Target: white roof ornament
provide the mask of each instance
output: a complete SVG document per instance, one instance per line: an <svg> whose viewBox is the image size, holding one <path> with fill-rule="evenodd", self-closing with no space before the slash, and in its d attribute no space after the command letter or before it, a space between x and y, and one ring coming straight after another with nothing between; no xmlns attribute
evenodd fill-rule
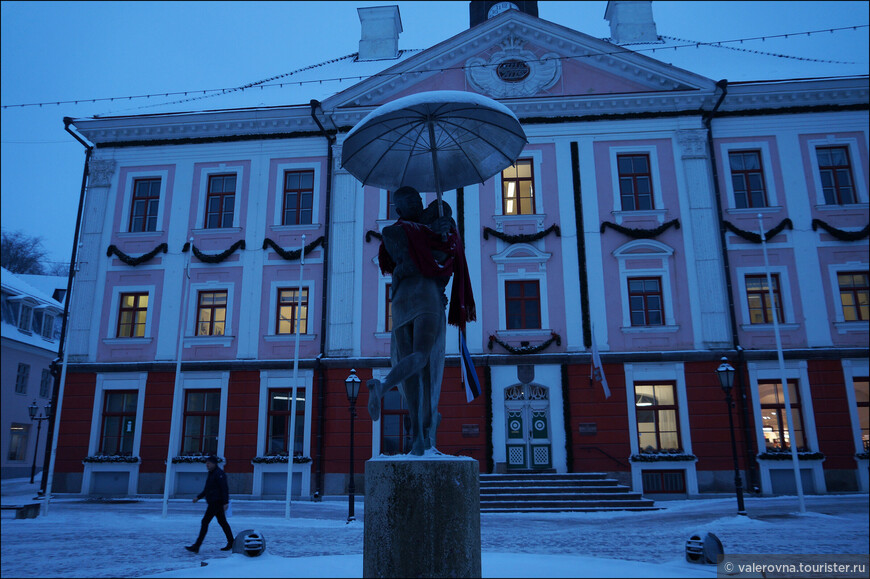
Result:
<svg viewBox="0 0 870 579"><path fill-rule="evenodd" d="M652 13L651 0L614 0L608 1L604 18L609 22L611 31L611 41L616 44L624 44L642 42L654 42L658 40L657 30Z"/></svg>

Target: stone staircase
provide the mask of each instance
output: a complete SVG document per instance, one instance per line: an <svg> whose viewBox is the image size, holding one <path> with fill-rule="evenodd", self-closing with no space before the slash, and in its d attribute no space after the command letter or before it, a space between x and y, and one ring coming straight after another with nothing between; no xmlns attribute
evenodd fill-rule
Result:
<svg viewBox="0 0 870 579"><path fill-rule="evenodd" d="M653 500L643 498L641 493L631 492L630 488L620 484L614 479L610 479L603 473L578 473L562 474L552 472L544 473L480 474L480 513L517 512L563 512L567 511L582 512L613 511L638 511L657 510Z"/></svg>

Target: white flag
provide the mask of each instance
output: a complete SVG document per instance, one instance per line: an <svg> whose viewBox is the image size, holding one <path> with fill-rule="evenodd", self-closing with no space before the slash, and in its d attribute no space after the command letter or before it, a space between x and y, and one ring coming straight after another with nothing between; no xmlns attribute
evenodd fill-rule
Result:
<svg viewBox="0 0 870 579"><path fill-rule="evenodd" d="M595 383L600 384L603 389L606 398L610 398L610 391L605 377L603 371L603 366L601 362L594 333L594 328L592 328L592 355L591 380Z"/></svg>

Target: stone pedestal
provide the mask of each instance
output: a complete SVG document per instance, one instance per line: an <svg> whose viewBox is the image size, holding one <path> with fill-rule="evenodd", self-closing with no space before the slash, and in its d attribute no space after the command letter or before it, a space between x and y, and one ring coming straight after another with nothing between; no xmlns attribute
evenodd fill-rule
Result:
<svg viewBox="0 0 870 579"><path fill-rule="evenodd" d="M412 457L376 457L366 462L365 480L364 551L363 577L458 577L481 578L481 564L479 466L477 461L468 457L436 456Z"/></svg>

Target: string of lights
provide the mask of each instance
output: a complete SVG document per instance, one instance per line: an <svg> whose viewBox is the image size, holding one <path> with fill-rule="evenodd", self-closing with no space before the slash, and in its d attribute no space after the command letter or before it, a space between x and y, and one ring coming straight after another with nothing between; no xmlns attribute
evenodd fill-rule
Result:
<svg viewBox="0 0 870 579"><path fill-rule="evenodd" d="M329 82L356 81L368 78L399 76L407 74L403 72L388 73L382 72L364 76L349 76L304 80L285 81L278 83L273 82L285 78L349 58L354 55L348 55L236 87L179 91L110 97L2 105L2 109L37 107L66 104L76 105L89 103L123 101L175 96L189 97L169 102L164 102L137 108L147 108L181 103L256 88L268 88ZM659 37L683 43L669 46L653 46L632 48L632 52L652 52L709 46L802 61L833 64L857 64L852 61L828 60L796 56L723 45L780 38L784 39L861 29L870 27L866 24L843 27L770 35L707 42L690 40L662 35ZM613 51L556 57L560 60L570 60L602 56L613 56L625 54L627 49L621 47ZM457 67L446 67L421 70L417 74L443 72L466 68L464 65ZM484 64L477 66L485 67L490 65ZM537 61L546 61L552 58Z"/></svg>

